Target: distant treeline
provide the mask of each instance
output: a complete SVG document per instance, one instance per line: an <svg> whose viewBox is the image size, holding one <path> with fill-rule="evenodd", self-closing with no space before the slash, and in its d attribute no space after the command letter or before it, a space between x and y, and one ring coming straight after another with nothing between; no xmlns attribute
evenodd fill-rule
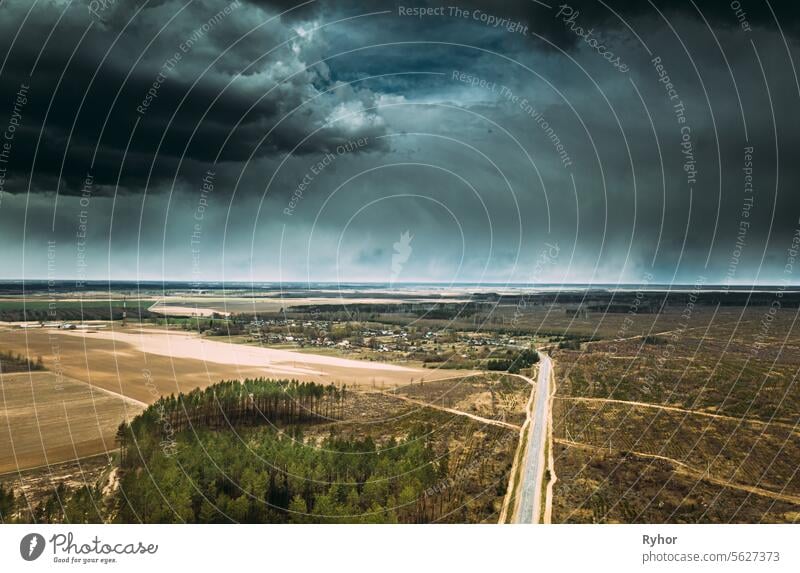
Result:
<svg viewBox="0 0 800 573"><path fill-rule="evenodd" d="M23 310L22 303L13 306L7 303L0 305L0 321L20 321L39 322L58 321L121 320L125 311L129 320L134 321L161 316L153 313L144 308L140 309L128 303L127 310L120 303L107 303L99 304L95 302L89 303L84 303L83 308L78 302L59 302L50 307L44 302L28 303Z"/></svg>
<svg viewBox="0 0 800 573"><path fill-rule="evenodd" d="M358 303L346 304L346 314L351 319L357 319L374 318L383 314L404 314L433 319L452 319L458 317L469 317L479 312L489 311L493 305L481 302L449 303L441 303L433 301L425 301L423 302L393 303ZM343 311L343 304L325 304L321 305L300 305L291 307L291 313L312 314L318 318L333 319L340 316Z"/></svg>
<svg viewBox="0 0 800 573"><path fill-rule="evenodd" d="M572 290L517 294L477 293L470 296L475 301L490 301L502 306L524 304L531 306L547 304L582 305L590 310L601 312L608 308L608 312L628 312L632 303L636 302L640 313L657 312L664 306L668 307L684 305L691 300L696 304L704 305L741 306L770 306L780 292L781 305L785 307L800 307L800 293L793 287L787 289L781 286L755 288L751 291L742 291L726 290L721 286L706 285L696 290L693 285L678 285L664 286L659 291L652 287L648 290L637 291L637 285L617 285L626 286L628 290L616 292L602 289L592 290Z"/></svg>

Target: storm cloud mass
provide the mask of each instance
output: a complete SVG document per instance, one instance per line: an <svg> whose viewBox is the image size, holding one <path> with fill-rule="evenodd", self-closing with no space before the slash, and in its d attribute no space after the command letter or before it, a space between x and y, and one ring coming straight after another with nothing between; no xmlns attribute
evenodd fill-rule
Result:
<svg viewBox="0 0 800 573"><path fill-rule="evenodd" d="M800 96L797 68L800 9L791 1L665 1L483 2L221 1L7 0L0 5L0 266L2 279L45 278L223 281L321 281L543 283L644 283L797 284L793 255L800 227L800 127L795 119ZM559 252L549 265L536 264L543 250Z"/></svg>

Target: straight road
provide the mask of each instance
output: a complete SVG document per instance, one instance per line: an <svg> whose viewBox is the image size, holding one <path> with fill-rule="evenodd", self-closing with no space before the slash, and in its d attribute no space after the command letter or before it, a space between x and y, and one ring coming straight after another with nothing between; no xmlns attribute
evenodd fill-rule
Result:
<svg viewBox="0 0 800 573"><path fill-rule="evenodd" d="M550 357L543 353L539 353L540 357L538 379L536 385L534 399L530 414L531 419L524 461L521 476L521 482L518 489L519 501L514 521L518 523L539 523L543 480L546 467L545 448L547 434L548 410L552 364Z"/></svg>

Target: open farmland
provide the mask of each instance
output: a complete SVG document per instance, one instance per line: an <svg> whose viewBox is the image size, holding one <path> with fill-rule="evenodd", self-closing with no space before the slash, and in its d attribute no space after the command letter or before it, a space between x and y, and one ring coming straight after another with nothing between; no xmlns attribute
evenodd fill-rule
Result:
<svg viewBox="0 0 800 573"><path fill-rule="evenodd" d="M61 330L8 328L0 330L0 347L32 357L41 356L46 367L57 375L78 380L144 402L151 402L159 395L206 386L221 379L249 375L263 374L262 370L251 368L239 368L195 359L173 358L163 354L149 354L139 351L131 344L110 339L88 338Z"/></svg>
<svg viewBox="0 0 800 573"><path fill-rule="evenodd" d="M0 327L0 348L29 357L41 357L49 373L34 373L28 385L28 374L4 375L2 380L9 393L4 413L8 423L2 423L5 440L20 440L15 462L13 450L3 447L2 468L17 469L64 461L113 449L115 428L125 419L124 406L136 404L134 413L162 396L204 387L222 380L255 377L291 378L329 384L392 387L423 379L430 380L458 375L457 371L441 371L296 353L290 351L231 344L202 338L195 334L154 329L84 332L55 329ZM67 424L80 437L71 439ZM42 412L37 422L34 409Z"/></svg>
<svg viewBox="0 0 800 573"><path fill-rule="evenodd" d="M64 298L60 296L51 298L35 297L24 299L16 297L0 297L0 321L9 322L19 321L84 320L106 320L121 319L124 311L130 316L135 315L140 318L155 316L146 310L153 302L146 299L140 300L128 300L120 298L93 298Z"/></svg>
<svg viewBox="0 0 800 573"><path fill-rule="evenodd" d="M4 374L0 380L0 394L5 420L0 426L0 475L22 469L56 463L116 449L115 434L121 421L132 418L143 410L145 404L101 389L71 378L57 376L51 372Z"/></svg>
<svg viewBox="0 0 800 573"><path fill-rule="evenodd" d="M25 329L0 329L0 348L30 356L41 356L49 369L147 403L155 398L149 384L155 384L158 395L186 391L213 383L221 379L268 376L353 385L371 385L375 382L389 387L424 378L428 380L456 376L459 372L417 368L315 355L275 349L241 345L206 339L191 333L135 328L87 332L50 329Z"/></svg>

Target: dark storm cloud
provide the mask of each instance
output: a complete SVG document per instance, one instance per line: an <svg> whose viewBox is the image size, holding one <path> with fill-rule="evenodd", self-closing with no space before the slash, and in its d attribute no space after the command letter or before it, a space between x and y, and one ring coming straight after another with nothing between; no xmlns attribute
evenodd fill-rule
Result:
<svg viewBox="0 0 800 573"><path fill-rule="evenodd" d="M288 18L314 19L360 14L366 11L387 11L396 16L401 8L446 8L446 18L410 18L386 24L383 30L391 29L394 34L383 34L384 39L405 33L416 35L434 29L440 38L452 31L464 41L463 27L480 21L471 16L454 18L449 10L453 7L507 19L527 25L532 34L527 36L541 48L547 48L550 44L539 41L540 36L564 50L574 48L580 40L564 26L563 19L553 17L562 8L574 11L578 22L586 28L596 27L598 32L635 27L635 19L660 17L659 12L667 18L684 15L694 18L704 17L717 27L735 28L741 26L736 9L741 8L750 27L776 29L776 18L785 33L796 35L800 32L800 6L793 2L772 2L769 6L763 2L731 2L727 0L716 0L694 3L690 0L593 0L551 1L525 0L501 2L488 2L484 0L463 0L458 2L386 0L377 0L366 4L358 0L340 0L334 3L324 2L312 2L292 11ZM275 2L264 0L254 3L285 10L298 4L291 2Z"/></svg>
<svg viewBox="0 0 800 573"><path fill-rule="evenodd" d="M312 45L302 60L292 53L293 26L300 22L329 21L365 14L363 3L245 2L207 32L187 54L179 46L227 4L207 2L184 3L148 2L142 10L123 2L111 4L98 22L80 2L63 12L61 4L44 2L27 14L27 3L5 2L1 27L8 44L28 14L4 68L0 101L11 102L20 83L31 83L31 100L26 108L24 136L16 143L15 164L20 175L29 171L40 135L33 188L47 190L62 186L64 192L76 192L90 168L97 180L113 186L119 176L124 190L143 185L152 171L155 179L174 176L181 157L187 172L198 171L193 162L242 161L252 153L258 157L291 149L323 122L338 102L336 91L319 97L319 92L330 88L328 64L305 70L304 65L328 54ZM465 34L489 33L486 44L497 49L514 38L471 21L454 18L397 18L397 9L408 2L371 2L369 11L392 11L364 34L365 24L351 24L358 42L361 33L373 43L435 38L441 41L463 42ZM382 50L380 58L357 54L332 61L334 78L350 81L356 77L390 71L450 68L466 65L475 55L442 45L417 49L404 47ZM487 6L485 2L460 2L458 6L524 22L539 34L563 48L573 48L578 40L549 10L537 2L523 1ZM648 2L610 2L607 8L594 0L570 2L569 6L579 11L581 25L623 28L622 19L655 15ZM321 130L295 152L327 150L352 136L335 127ZM726 27L738 24L727 2L703 6L704 15ZM771 26L772 17L765 6L748 7L748 17L753 26ZM421 81L410 74L384 81L382 87L398 93ZM782 6L776 8L787 32L796 30L797 8ZM665 13L693 13L692 5L681 3L660 4ZM285 11L289 12L244 40L242 36L261 21ZM137 112L161 73L166 72L144 114ZM239 39L239 43L208 71L214 57ZM375 136L381 132L379 124L361 128ZM268 57L263 52L283 42L289 43ZM182 58L167 70L163 69L177 52ZM281 118L281 124L262 142L265 132ZM369 92L354 95L370 106ZM243 76L228 86L234 74L247 70ZM163 29L159 30L179 9L180 13ZM441 6L431 1L414 6ZM285 118L297 106L301 109Z"/></svg>
<svg viewBox="0 0 800 573"><path fill-rule="evenodd" d="M194 162L234 162L293 149L312 130L323 126L336 106L355 98L369 104L370 93L334 89L326 79L325 64L305 70L304 57L316 62L319 49L276 19L247 36L258 24L278 15L246 3L180 2L147 3L140 11L124 2L110 4L99 21L78 1L62 12L64 5L44 1L27 15L27 3L11 1L0 6L0 30L9 56L3 71L0 101L13 102L20 84L30 85L30 96L14 151L15 174L27 176L37 151L33 188L54 191L61 177L61 192L74 193L90 169L96 180L113 186L119 174L123 190L143 186L152 168L154 180L174 176L180 158L195 172ZM306 153L330 149L353 135L334 124L319 131L295 152ZM380 133L380 125L364 126L361 135ZM10 42L19 28L20 34L12 49ZM219 15L229 5L229 13Z"/></svg>
<svg viewBox="0 0 800 573"><path fill-rule="evenodd" d="M124 270L141 250L163 253L147 266L187 279L191 266L188 245L204 173L214 169L216 189L203 220L204 278L329 279L341 272L344 278L389 280L394 243L408 230L414 237L401 280L530 280L530 269L545 240L560 244L563 258L541 280L592 281L637 280L653 270L659 280L692 282L700 273L722 282L736 250L743 215L743 148L753 146L756 194L733 280L777 280L800 215L800 165L793 157L800 135L791 117L799 99L794 68L800 8L794 3L762 2L742 2L739 15L729 2L572 1L576 24L609 46L630 69L621 74L557 15L560 4L535 2L308 2L245 1L200 37L165 76L144 114L137 111L166 62L227 2L118 2L99 20L90 18L85 4L40 3L25 17L30 4L6 1L0 8L0 50L6 52L16 31L21 31L2 73L0 99L10 110L20 83L31 84L5 190L23 192L36 153L32 191L45 192L27 206L22 195L2 203L3 239L25 232L40 241L48 235L69 243L80 213L77 196L88 171L95 177L94 196L124 191L124 208L100 197L91 205L95 258L107 260L111 249ZM679 123L651 61L660 56L684 103L699 174L692 191L686 184ZM473 17L400 15L400 7L456 7L528 27L512 31ZM542 119L570 153L566 169ZM483 88L455 78L455 71L484 82ZM361 137L367 142L343 152L336 151ZM288 9L287 13L246 36L251 29ZM62 194L54 216L51 192ZM519 104L527 100L540 117ZM775 20L787 36L788 52Z"/></svg>

